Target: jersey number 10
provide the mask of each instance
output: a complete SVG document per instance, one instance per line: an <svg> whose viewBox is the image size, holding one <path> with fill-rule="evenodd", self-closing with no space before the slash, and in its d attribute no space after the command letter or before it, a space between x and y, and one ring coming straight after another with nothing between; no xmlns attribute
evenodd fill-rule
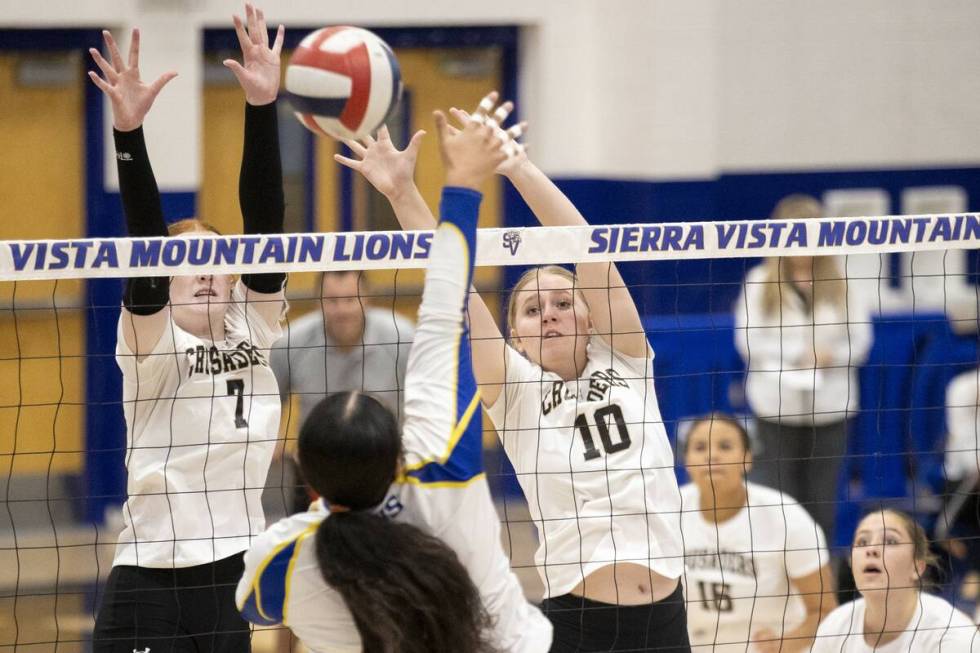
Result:
<svg viewBox="0 0 980 653"><path fill-rule="evenodd" d="M598 409L594 413L594 421L601 440L604 451L608 454L614 453L629 448L631 441L626 423L619 405L611 404ZM597 448L587 419L585 414L579 414L575 420L574 425L581 435L585 446L584 458L588 461L602 456ZM618 432L619 442L613 442L608 420L611 416Z"/></svg>

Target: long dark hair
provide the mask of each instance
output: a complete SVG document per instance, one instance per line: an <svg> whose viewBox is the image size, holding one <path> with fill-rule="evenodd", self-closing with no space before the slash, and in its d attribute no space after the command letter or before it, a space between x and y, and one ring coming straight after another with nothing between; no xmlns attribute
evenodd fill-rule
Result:
<svg viewBox="0 0 980 653"><path fill-rule="evenodd" d="M356 392L331 395L316 406L304 422L299 435L298 452L300 468L308 483L335 509L319 526L316 537L316 557L325 582L341 594L355 621L365 653L420 653L443 652L484 653L494 650L487 640L491 623L477 589L453 550L440 540L411 525L392 521L374 513L396 476L401 454L401 441L397 420L388 409L368 395Z"/></svg>

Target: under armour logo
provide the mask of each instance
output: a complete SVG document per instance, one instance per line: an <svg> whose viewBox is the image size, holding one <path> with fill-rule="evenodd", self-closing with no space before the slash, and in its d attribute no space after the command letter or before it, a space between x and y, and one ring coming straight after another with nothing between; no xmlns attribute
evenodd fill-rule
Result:
<svg viewBox="0 0 980 653"><path fill-rule="evenodd" d="M504 233L503 236L503 246L509 249L512 256L515 255L521 241L520 232L512 230Z"/></svg>
<svg viewBox="0 0 980 653"><path fill-rule="evenodd" d="M121 161L132 161L133 159L132 155L127 152L116 152L116 158ZM148 653L145 651L138 651L134 649L134 653Z"/></svg>

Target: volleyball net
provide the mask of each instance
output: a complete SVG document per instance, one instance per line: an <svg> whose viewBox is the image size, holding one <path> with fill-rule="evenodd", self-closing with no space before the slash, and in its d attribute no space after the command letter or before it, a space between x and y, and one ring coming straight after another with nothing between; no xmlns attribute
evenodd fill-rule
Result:
<svg viewBox="0 0 980 653"><path fill-rule="evenodd" d="M847 426L842 451L828 454L787 450L775 456L794 461L840 458L830 500L801 501L804 510L833 515L826 536L830 557L844 560L860 516L885 505L911 512L927 531L942 562L932 578L936 591L972 613L978 581L970 562L979 547L976 500L978 461L978 297L974 250L980 247L980 213L904 216L484 229L477 236L477 266L503 269L498 283L477 282L479 292L497 315L505 313L509 281L527 266L605 262L619 264L655 352L654 378L658 402L681 484L690 481L683 444L691 418L718 412L733 415L747 426L759 464L781 464L763 450L767 423L806 427L840 421ZM434 233L413 231L126 239L122 238L0 242L0 377L0 460L4 492L0 517L0 651L33 644L82 651L120 527L118 507L126 494L126 439L119 369L113 359L123 277L286 272L297 277L328 271L394 272L359 290L358 307L398 313L410 323L421 292L419 269L425 269ZM532 598L546 592L533 555L540 535L512 466L485 419L485 465L504 523L504 544ZM286 468L306 392L286 393L280 434L288 454L275 457L266 487L266 508L272 520L293 509L291 494L302 494L301 481ZM793 285L778 264L765 274L766 260L777 257L837 260L830 273L809 262L813 285L842 289L838 311L821 308L818 295L783 297ZM747 306L751 294L802 304L802 320L755 324ZM325 307L319 281L288 289L290 326ZM754 349L789 355L790 339L803 338L813 346L780 367L765 363L755 380L746 380ZM336 371L347 378L360 378L364 391L376 391L377 362L367 364L368 348L411 344L381 340L360 343L360 369ZM688 589L689 608L724 613L728 597L724 583L700 584L701 594ZM829 363L816 356L821 328L845 334L836 344ZM843 392L844 414L826 420L820 397ZM843 369L843 387L831 387L833 371ZM754 605L764 597L735 596ZM790 400L788 387L808 399Z"/></svg>

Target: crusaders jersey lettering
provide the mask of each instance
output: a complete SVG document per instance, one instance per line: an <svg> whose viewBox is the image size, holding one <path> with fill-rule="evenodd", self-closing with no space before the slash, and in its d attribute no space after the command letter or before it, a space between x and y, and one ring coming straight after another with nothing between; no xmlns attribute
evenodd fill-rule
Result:
<svg viewBox="0 0 980 653"><path fill-rule="evenodd" d="M250 366L259 365L268 366L268 362L255 346L248 342L240 342L233 350L229 351L220 349L214 345L206 347L202 344L186 350L186 354L192 361L188 367L188 377L197 374L204 374L215 375L242 370Z"/></svg>

